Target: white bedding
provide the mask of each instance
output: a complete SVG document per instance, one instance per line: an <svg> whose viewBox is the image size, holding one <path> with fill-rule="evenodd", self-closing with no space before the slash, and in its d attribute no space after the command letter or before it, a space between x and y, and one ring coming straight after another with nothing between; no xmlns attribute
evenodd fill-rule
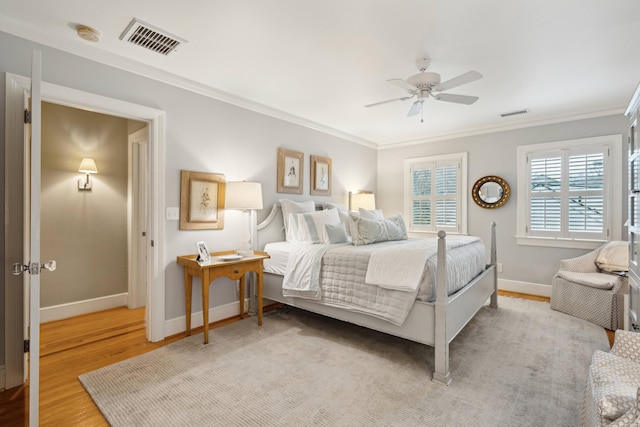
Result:
<svg viewBox="0 0 640 427"><path fill-rule="evenodd" d="M389 289L410 292L414 292L419 286L425 271L425 264L429 258L437 254L438 244L438 239L412 239L399 241L388 247L372 252L367 269L365 281L367 284L376 285ZM457 236L447 241L447 248L449 249L479 241L479 237L465 236Z"/></svg>
<svg viewBox="0 0 640 427"><path fill-rule="evenodd" d="M265 272L284 276L286 269L288 259L291 252L293 250L294 244L287 242L275 242L266 244L264 249L271 257L263 261Z"/></svg>
<svg viewBox="0 0 640 427"><path fill-rule="evenodd" d="M437 262L437 255L431 255L423 266L423 273L418 287L413 290L398 290L367 283L365 279L372 254L377 251L386 251L395 246L415 245L414 241L422 240L425 246L433 245L426 239L409 239L408 241L384 242L363 246L341 245L307 245L306 249L299 251L296 245L279 243L266 245L265 249L272 257L269 263L265 263L265 271L280 274L284 255L289 252L289 266L306 266L299 271L285 272L283 295L309 298L320 301L324 304L364 313L401 325L412 307L415 300L428 301L435 301L435 278ZM447 266L448 294L454 293L483 271L486 263L484 246L479 239L472 239L462 236L447 236ZM465 239L468 244L460 245L460 241ZM322 258L322 271L318 268ZM314 261L317 265L314 271Z"/></svg>

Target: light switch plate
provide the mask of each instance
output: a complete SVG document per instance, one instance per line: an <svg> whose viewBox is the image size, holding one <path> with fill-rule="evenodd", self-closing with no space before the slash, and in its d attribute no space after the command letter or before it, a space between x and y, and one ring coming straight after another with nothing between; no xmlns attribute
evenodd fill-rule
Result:
<svg viewBox="0 0 640 427"><path fill-rule="evenodd" d="M167 207L166 210L166 219L169 220L179 220L179 208L177 207Z"/></svg>

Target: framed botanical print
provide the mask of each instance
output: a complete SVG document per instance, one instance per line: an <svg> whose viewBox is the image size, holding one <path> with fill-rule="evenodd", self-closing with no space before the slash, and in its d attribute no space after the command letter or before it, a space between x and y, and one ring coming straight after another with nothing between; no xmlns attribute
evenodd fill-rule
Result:
<svg viewBox="0 0 640 427"><path fill-rule="evenodd" d="M278 147L277 176L277 192L280 193L303 194L304 153L300 152L279 148Z"/></svg>
<svg viewBox="0 0 640 427"><path fill-rule="evenodd" d="M311 188L310 195L318 195L331 196L332 162L331 158L313 155L310 156L311 166Z"/></svg>
<svg viewBox="0 0 640 427"><path fill-rule="evenodd" d="M184 230L223 229L224 223L225 178L223 174L196 172L181 170L181 197L179 221L179 229Z"/></svg>

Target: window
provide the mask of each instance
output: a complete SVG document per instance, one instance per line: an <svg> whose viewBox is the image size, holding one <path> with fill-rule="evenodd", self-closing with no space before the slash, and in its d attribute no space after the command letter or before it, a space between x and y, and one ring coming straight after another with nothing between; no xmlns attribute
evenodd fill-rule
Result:
<svg viewBox="0 0 640 427"><path fill-rule="evenodd" d="M440 230L459 233L466 233L466 197L462 197L466 192L466 167L467 153L459 153L450 155L405 159L405 215L410 231L433 232Z"/></svg>
<svg viewBox="0 0 640 427"><path fill-rule="evenodd" d="M602 241L620 238L621 175L622 168L613 166L621 164L621 135L610 136L523 146L518 147L518 244L550 245L550 240L555 240L554 246L579 247L588 248Z"/></svg>

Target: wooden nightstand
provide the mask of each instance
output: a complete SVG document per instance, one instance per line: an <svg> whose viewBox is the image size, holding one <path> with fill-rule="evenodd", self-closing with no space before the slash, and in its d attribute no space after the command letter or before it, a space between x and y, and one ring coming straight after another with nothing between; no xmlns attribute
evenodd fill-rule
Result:
<svg viewBox="0 0 640 427"><path fill-rule="evenodd" d="M217 277L228 277L233 280L240 280L239 286L240 312L242 318L246 317L244 307L244 297L245 273L254 272L257 278L257 309L258 325L262 325L263 307L263 260L269 258L268 252L255 251L254 256L242 258L238 260L228 261L223 261L218 258L221 256L234 254L235 251L211 252L211 261L206 264L201 264L196 261L197 255L177 256L177 263L184 267L185 296L186 308L186 325L187 335L190 335L191 324L192 286L193 276L201 279L203 314L204 344L208 344L209 316L209 286Z"/></svg>

